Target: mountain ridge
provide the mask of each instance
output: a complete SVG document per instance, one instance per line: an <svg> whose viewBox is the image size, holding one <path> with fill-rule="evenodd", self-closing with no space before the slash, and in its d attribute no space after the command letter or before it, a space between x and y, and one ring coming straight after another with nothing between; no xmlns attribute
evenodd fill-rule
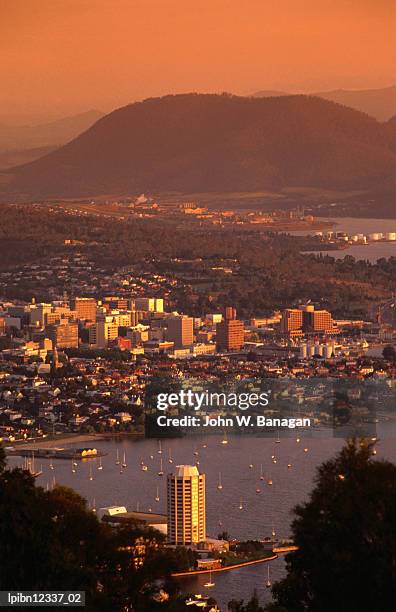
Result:
<svg viewBox="0 0 396 612"><path fill-rule="evenodd" d="M208 191L232 191L282 188L292 185L346 188L369 188L396 174L396 152L389 127L358 111L312 96L299 95L265 98L233 96L229 94L180 94L158 98L151 98L116 109L103 117L72 141L39 159L0 174L0 188L5 194L22 193L38 197L62 197L106 193L157 191L201 192Z"/></svg>
<svg viewBox="0 0 396 612"><path fill-rule="evenodd" d="M306 95L311 95L332 101L366 113L380 121L386 121L396 114L396 85L392 85L384 88L357 90L339 89L317 92L313 92ZM291 94L282 91L276 92L263 90L252 93L253 97L259 97L286 96Z"/></svg>

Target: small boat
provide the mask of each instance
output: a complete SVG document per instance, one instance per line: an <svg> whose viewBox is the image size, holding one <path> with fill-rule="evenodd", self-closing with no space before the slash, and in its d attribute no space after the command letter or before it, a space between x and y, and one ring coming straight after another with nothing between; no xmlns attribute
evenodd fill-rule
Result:
<svg viewBox="0 0 396 612"><path fill-rule="evenodd" d="M26 466L25 469L27 469L34 478L36 478L43 474L42 465L41 463L40 470L36 470L34 452L32 452L32 456L31 460L27 460Z"/></svg>
<svg viewBox="0 0 396 612"><path fill-rule="evenodd" d="M273 484L273 483L272 479L270 479L267 481L267 485L272 486Z"/></svg>
<svg viewBox="0 0 396 612"><path fill-rule="evenodd" d="M119 451L117 448L116 455L116 460L115 464L118 465L120 465Z"/></svg>
<svg viewBox="0 0 396 612"><path fill-rule="evenodd" d="M221 474L219 471L219 478L218 482L217 487L218 490L222 490L223 488L223 486L221 480Z"/></svg>
<svg viewBox="0 0 396 612"><path fill-rule="evenodd" d="M239 510L243 510L243 502L241 498L239 506Z"/></svg>
<svg viewBox="0 0 396 612"><path fill-rule="evenodd" d="M304 448L304 452L306 453L310 450L308 448Z"/></svg>
<svg viewBox="0 0 396 612"><path fill-rule="evenodd" d="M193 453L196 457L197 456L199 455L199 452L196 448Z"/></svg>
<svg viewBox="0 0 396 612"><path fill-rule="evenodd" d="M200 465L200 464L199 460L198 460L194 463L198 466Z"/></svg>
<svg viewBox="0 0 396 612"><path fill-rule="evenodd" d="M158 486L157 485L156 494L155 501L158 502L160 501L159 490Z"/></svg>
<svg viewBox="0 0 396 612"><path fill-rule="evenodd" d="M158 451L157 449L158 454L162 454L162 444L160 439L158 442Z"/></svg>
<svg viewBox="0 0 396 612"><path fill-rule="evenodd" d="M288 469L291 469L292 468L292 464L290 463L288 463L287 466Z"/></svg>
<svg viewBox="0 0 396 612"><path fill-rule="evenodd" d="M164 474L163 467L163 463L162 458L161 456L160 463L160 470L158 472L158 476L163 476Z"/></svg>
<svg viewBox="0 0 396 612"><path fill-rule="evenodd" d="M276 534L274 526L274 524L272 524L272 533L271 531L272 538L275 538Z"/></svg>
<svg viewBox="0 0 396 612"><path fill-rule="evenodd" d="M260 480L264 481L262 480L264 480L263 467L261 463L260 466Z"/></svg>
<svg viewBox="0 0 396 612"><path fill-rule="evenodd" d="M275 440L275 443L279 444L281 442L279 434L279 428L277 431L277 436Z"/></svg>
<svg viewBox="0 0 396 612"><path fill-rule="evenodd" d="M249 469L253 469L254 465L253 466L252 458L250 458Z"/></svg>
<svg viewBox="0 0 396 612"><path fill-rule="evenodd" d="M89 470L89 480L92 481L93 479L92 469L92 465L90 463Z"/></svg>
<svg viewBox="0 0 396 612"><path fill-rule="evenodd" d="M74 464L74 461L72 461L71 469L72 473L76 473L76 468Z"/></svg>
<svg viewBox="0 0 396 612"><path fill-rule="evenodd" d="M103 470L102 461L100 456L99 460L99 464L97 469L99 470Z"/></svg>
<svg viewBox="0 0 396 612"><path fill-rule="evenodd" d="M144 464L141 466L142 471L146 471L148 470L148 466Z"/></svg>
<svg viewBox="0 0 396 612"><path fill-rule="evenodd" d="M49 468L52 470L54 470L54 466L52 462L52 458L49 465Z"/></svg>
<svg viewBox="0 0 396 612"><path fill-rule="evenodd" d="M215 586L215 584L212 580L212 574L210 571L209 581L203 585L206 588L211 588Z"/></svg>
<svg viewBox="0 0 396 612"><path fill-rule="evenodd" d="M275 458L274 457L272 461L275 465L277 463L277 459Z"/></svg>
<svg viewBox="0 0 396 612"><path fill-rule="evenodd" d="M270 578L270 573L269 562L267 562L268 564L267 570L268 569L267 575L266 588L270 588L272 585Z"/></svg>
<svg viewBox="0 0 396 612"><path fill-rule="evenodd" d="M123 460L121 466L122 464L122 468L126 468L127 467L126 458L126 454L124 450L123 456Z"/></svg>
<svg viewBox="0 0 396 612"><path fill-rule="evenodd" d="M96 513L96 507L95 498L93 498L92 511L94 513Z"/></svg>
<svg viewBox="0 0 396 612"><path fill-rule="evenodd" d="M256 489L256 493L259 494L261 493L261 490L258 486Z"/></svg>
<svg viewBox="0 0 396 612"><path fill-rule="evenodd" d="M171 453L171 448L169 448L168 455L168 461L171 465L173 463L172 452Z"/></svg>
<svg viewBox="0 0 396 612"><path fill-rule="evenodd" d="M226 445L228 444L228 441L226 431L224 431L224 435L222 440L221 443L221 444Z"/></svg>
<svg viewBox="0 0 396 612"><path fill-rule="evenodd" d="M202 446L202 448L206 449L207 448L207 444L205 442Z"/></svg>
<svg viewBox="0 0 396 612"><path fill-rule="evenodd" d="M300 438L296 438L296 443L300 443Z"/></svg>

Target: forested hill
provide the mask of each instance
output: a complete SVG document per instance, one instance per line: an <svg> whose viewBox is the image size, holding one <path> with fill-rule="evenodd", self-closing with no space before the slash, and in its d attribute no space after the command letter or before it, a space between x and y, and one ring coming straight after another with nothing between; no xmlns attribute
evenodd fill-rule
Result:
<svg viewBox="0 0 396 612"><path fill-rule="evenodd" d="M0 188L4 200L12 194L31 196L75 196L103 193L139 193L145 191L205 192L210 191L249 191L296 186L312 186L332 188L369 188L396 174L396 148L390 124L382 124L362 113L319 98L304 96L291 96L264 98L248 98L226 95L184 94L150 99L121 108L105 116L74 140L39 160L3 172L0 176Z"/></svg>

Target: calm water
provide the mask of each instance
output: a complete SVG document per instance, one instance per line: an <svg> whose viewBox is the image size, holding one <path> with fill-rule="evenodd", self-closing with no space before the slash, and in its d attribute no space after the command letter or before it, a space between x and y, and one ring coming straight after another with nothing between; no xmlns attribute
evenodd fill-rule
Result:
<svg viewBox="0 0 396 612"><path fill-rule="evenodd" d="M162 444L162 455L165 474L178 464L200 462L199 469L206 474L207 528L208 535L216 537L219 532L225 530L233 537L246 539L270 536L273 526L278 537L289 537L293 506L306 499L312 487L316 466L333 455L342 447L342 440L322 436L324 432L315 432L316 438L302 438L299 444L295 438L285 438L277 445L274 440L252 437L230 436L228 445L222 445L219 436L165 440ZM43 475L37 479L43 487L55 477L57 483L73 487L98 508L115 504L124 505L131 510L135 509L166 513L166 476L158 477L160 456L156 440L133 441L125 439L99 442L95 445L108 454L102 460L103 470L98 472L96 459L79 462L76 475L71 472L71 462L63 460L54 461L54 470L49 469L49 461L42 461ZM270 601L271 593L265 587L267 564L212 575L217 586L210 590L225 612L231 598L249 598L255 588L262 603ZM396 420L386 423L387 437L379 430L379 436L383 438L378 447L378 457L385 456L396 462ZM203 585L208 575L194 578L182 579L181 584L186 592L205 592ZM284 575L284 561L282 557L270 564L271 579L275 581ZM121 473L115 463L117 448L121 457L125 450L128 467ZM224 490L217 491L218 474L220 470ZM147 472L141 471L140 462L142 458L149 467ZM260 466L262 462L265 481L260 481ZM20 464L20 459L10 458L10 465ZM160 502L154 501L158 485ZM173 458L173 466L168 461L169 449ZM90 465L95 479L89 481ZM273 487L265 483L269 477L273 480ZM271 455L276 455L277 463L272 462ZM287 468L287 463L292 463L292 469ZM256 493L256 487L261 488L261 493ZM243 510L238 509L242 499ZM304 448L310 449L306 454Z"/></svg>
<svg viewBox="0 0 396 612"><path fill-rule="evenodd" d="M383 233L388 232L396 232L396 219L368 219L335 217L327 220L334 222L333 230L346 232L348 235L362 233L366 235L370 233L379 232ZM329 255L337 259L343 258L347 255L351 255L357 259L365 259L374 262L383 257L387 258L392 256L396 256L396 242L380 242L378 243L370 243L367 245L352 245L347 248L338 251L334 250L324 250L319 252L325 255ZM294 235L314 235L316 230L308 232L302 231L290 232Z"/></svg>

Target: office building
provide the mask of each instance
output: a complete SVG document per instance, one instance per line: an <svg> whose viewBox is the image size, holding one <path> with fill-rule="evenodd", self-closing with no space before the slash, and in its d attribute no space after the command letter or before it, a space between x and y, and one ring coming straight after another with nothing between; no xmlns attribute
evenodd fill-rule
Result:
<svg viewBox="0 0 396 612"><path fill-rule="evenodd" d="M68 321L67 319L62 319L60 323L48 325L46 329L48 336L52 341L54 346L59 349L68 348L78 348L78 326L77 322Z"/></svg>
<svg viewBox="0 0 396 612"><path fill-rule="evenodd" d="M302 336L304 334L329 334L334 333L335 329L331 313L326 310L316 310L313 304L301 305L298 309L287 309L283 311L281 322L281 332L290 337Z"/></svg>
<svg viewBox="0 0 396 612"><path fill-rule="evenodd" d="M231 351L240 350L244 344L244 323L236 318L236 310L232 307L227 307L225 311L225 319L216 325L216 345L218 351Z"/></svg>
<svg viewBox="0 0 396 612"><path fill-rule="evenodd" d="M290 336L301 336L303 332L302 333L303 315L302 310L298 309L290 309L290 308L283 311L280 325L281 333Z"/></svg>
<svg viewBox="0 0 396 612"><path fill-rule="evenodd" d="M193 333L193 317L182 316L176 316L168 318L168 325L166 337L168 341L173 342L176 349L190 347L193 343L194 338Z"/></svg>
<svg viewBox="0 0 396 612"><path fill-rule="evenodd" d="M77 319L85 321L94 322L96 321L96 317L97 303L95 298L89 298L77 297L71 301L71 309L75 311Z"/></svg>
<svg viewBox="0 0 396 612"><path fill-rule="evenodd" d="M135 304L135 310L139 311L152 312L157 312L161 313L164 312L164 302L162 298L149 298L143 297L145 298L135 298L134 302Z"/></svg>
<svg viewBox="0 0 396 612"><path fill-rule="evenodd" d="M167 478L167 497L168 531L168 542L172 544L181 545L190 545L205 541L206 537L205 480L205 475L199 473L196 466L184 465L178 465L174 474L169 474Z"/></svg>
<svg viewBox="0 0 396 612"><path fill-rule="evenodd" d="M303 325L302 325L304 333L332 333L334 326L332 317L331 313L326 310L315 310L313 305L308 305L303 308Z"/></svg>
<svg viewBox="0 0 396 612"><path fill-rule="evenodd" d="M43 327L45 323L45 318L46 314L50 313L52 309L52 303L40 303L36 304L30 304L30 322L32 326L39 327Z"/></svg>
<svg viewBox="0 0 396 612"><path fill-rule="evenodd" d="M106 316L104 319L99 321L93 325L89 328L89 344L96 348L107 348L110 342L114 340L118 337L118 333L119 327L118 322L111 316Z"/></svg>

